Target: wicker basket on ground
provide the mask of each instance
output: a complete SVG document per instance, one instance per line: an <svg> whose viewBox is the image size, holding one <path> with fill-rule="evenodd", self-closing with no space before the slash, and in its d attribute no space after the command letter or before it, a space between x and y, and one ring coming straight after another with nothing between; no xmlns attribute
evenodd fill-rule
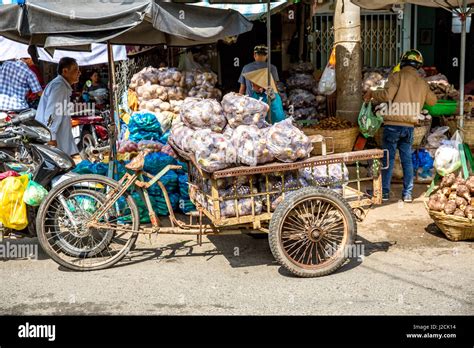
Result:
<svg viewBox="0 0 474 348"><path fill-rule="evenodd" d="M435 211L429 209L426 200L425 202L425 206L430 216L441 231L445 234L448 239L453 241L470 240L474 240L474 220L470 220L467 218L450 215L444 213Z"/></svg>
<svg viewBox="0 0 474 348"><path fill-rule="evenodd" d="M424 124L420 126L416 126L414 130L414 135L413 148L417 149L418 148L420 147L423 142L424 138L429 134L431 127L431 119L430 121L426 121L425 124ZM383 126L377 131L377 132L374 137L375 141L380 148L382 146Z"/></svg>
<svg viewBox="0 0 474 348"><path fill-rule="evenodd" d="M474 117L469 117L471 118L464 118L464 143L468 144L469 148L470 146L471 151L474 151ZM449 118L447 117L443 118L443 123L447 126L448 126L450 130L450 133L452 136L457 129L457 127L459 120L459 116L455 117L451 117Z"/></svg>
<svg viewBox="0 0 474 348"><path fill-rule="evenodd" d="M359 135L359 127L352 127L347 129L337 130L324 130L308 127L304 127L303 131L307 136L314 135L321 135L327 138L333 138L327 140L327 152L332 151L332 145L334 141L334 153L350 152L353 148L358 135ZM312 152L310 153L313 155L321 155L321 144L316 143Z"/></svg>

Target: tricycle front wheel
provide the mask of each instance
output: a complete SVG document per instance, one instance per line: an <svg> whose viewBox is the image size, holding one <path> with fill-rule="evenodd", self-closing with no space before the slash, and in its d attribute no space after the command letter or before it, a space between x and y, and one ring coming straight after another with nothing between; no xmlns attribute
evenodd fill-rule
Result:
<svg viewBox="0 0 474 348"><path fill-rule="evenodd" d="M347 260L349 248L353 246L357 230L356 220L348 203L339 194L326 188L306 187L288 195L283 202L279 204L272 217L269 228L269 242L271 250L276 260L284 267L292 273L301 277L316 277L330 274L337 270Z"/></svg>

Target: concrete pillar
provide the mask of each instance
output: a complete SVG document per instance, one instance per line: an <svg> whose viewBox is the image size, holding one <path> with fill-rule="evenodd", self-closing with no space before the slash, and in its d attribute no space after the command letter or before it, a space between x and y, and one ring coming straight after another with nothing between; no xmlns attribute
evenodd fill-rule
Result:
<svg viewBox="0 0 474 348"><path fill-rule="evenodd" d="M347 0L337 0L336 5L334 21L336 52L336 72L337 94L337 108L336 115L356 123L362 101L362 92L361 88L362 72L361 32L360 29L360 8Z"/></svg>

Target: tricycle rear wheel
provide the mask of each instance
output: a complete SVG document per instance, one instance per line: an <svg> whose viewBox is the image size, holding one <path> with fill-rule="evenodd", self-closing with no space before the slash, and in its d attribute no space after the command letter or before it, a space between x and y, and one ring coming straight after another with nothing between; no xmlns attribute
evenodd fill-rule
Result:
<svg viewBox="0 0 474 348"><path fill-rule="evenodd" d="M354 241L357 231L356 219L349 204L338 194L330 189L315 187L306 187L292 193L286 197L283 202L279 204L272 217L269 228L269 242L271 250L276 260L290 272L300 277L317 277L330 274L337 270L347 259L349 248L353 246Z"/></svg>

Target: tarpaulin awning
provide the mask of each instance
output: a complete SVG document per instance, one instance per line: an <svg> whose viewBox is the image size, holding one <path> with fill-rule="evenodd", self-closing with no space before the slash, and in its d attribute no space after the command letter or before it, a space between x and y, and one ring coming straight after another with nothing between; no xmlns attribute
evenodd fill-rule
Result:
<svg viewBox="0 0 474 348"><path fill-rule="evenodd" d="M229 3L225 4L219 3L211 3L204 1L201 2L193 3L193 5L199 6L216 8L223 9L231 9L237 11L250 20L256 20L261 18L266 15L267 9L267 3ZM272 14L276 13L282 10L287 6L291 4L289 1L279 1L277 2L271 2L270 5Z"/></svg>
<svg viewBox="0 0 474 348"><path fill-rule="evenodd" d="M61 50L57 50L54 52L54 56L50 56L44 49L38 47L38 57L40 60L52 63L58 63L61 58L66 56L74 58L80 66L103 64L108 62L107 49L107 45L103 44L92 44L92 48L91 52L76 52ZM0 61L4 61L17 58L30 57L28 50L28 45L16 42L3 37L0 37ZM127 60L126 49L124 45L114 45L113 48L115 61Z"/></svg>
<svg viewBox="0 0 474 348"><path fill-rule="evenodd" d="M31 43L46 47L65 47L85 50L88 44L108 41L114 44L138 44L149 45L166 44L172 46L188 46L215 42L228 36L238 35L251 30L253 24L236 11L201 7L190 5L147 0L121 1L83 3L75 0L63 0L59 3L48 0L29 0L23 6L13 5L0 5L0 10L9 20L0 22L0 34L20 42Z"/></svg>

